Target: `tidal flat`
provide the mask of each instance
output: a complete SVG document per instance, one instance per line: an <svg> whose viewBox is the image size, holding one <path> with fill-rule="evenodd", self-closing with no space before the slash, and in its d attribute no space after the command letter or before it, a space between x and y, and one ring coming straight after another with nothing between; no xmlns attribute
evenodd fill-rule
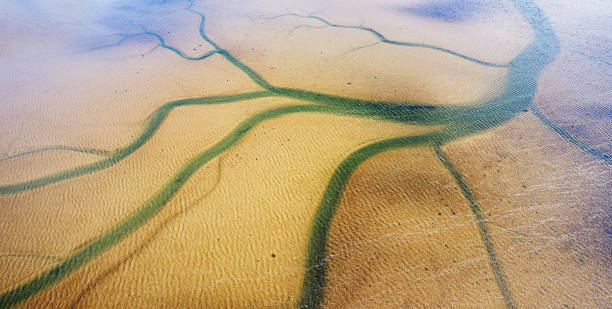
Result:
<svg viewBox="0 0 612 309"><path fill-rule="evenodd" d="M540 308L544 307L599 308L609 307L612 284L612 104L610 97L612 4L597 0L582 2L540 0L274 1L151 1L7 1L0 12L0 203L0 308L397 308L430 307Z"/></svg>

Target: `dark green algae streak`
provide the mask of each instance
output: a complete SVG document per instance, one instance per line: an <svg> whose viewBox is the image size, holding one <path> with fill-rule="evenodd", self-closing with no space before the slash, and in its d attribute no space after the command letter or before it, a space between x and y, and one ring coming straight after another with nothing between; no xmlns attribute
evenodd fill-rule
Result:
<svg viewBox="0 0 612 309"><path fill-rule="evenodd" d="M150 199L131 215L116 224L108 231L74 252L67 259L36 277L0 295L0 308L8 308L25 300L55 283L89 262L101 253L113 246L157 214L191 176L203 165L236 143L252 128L262 121L289 113L306 112L318 112L342 114L399 122L426 125L448 125L445 129L431 134L390 139L371 144L351 154L334 172L315 217L308 252L306 272L299 307L316 308L320 307L324 292L326 263L326 243L330 224L341 193L352 172L364 161L381 152L402 147L427 144L439 145L457 138L501 124L529 105L535 92L537 77L546 64L553 60L558 50L558 43L546 18L533 4L520 1L514 2L536 31L536 38L519 56L506 65L509 73L509 84L504 94L488 102L471 107L451 107L427 105L419 103L379 102L339 97L298 89L274 87L246 65L221 48L204 33L205 15L192 9L192 1L186 9L201 17L200 30L201 37L216 49L208 55L219 54L242 71L265 90L256 92L226 96L179 100L162 106L151 117L145 129L138 138L127 146L110 154L103 160L26 182L0 186L0 194L11 194L34 189L60 181L91 173L112 166L142 146L157 130L170 111L175 107L191 105L228 103L270 96L289 97L308 101L322 105L289 106L265 111L246 120L219 142L190 161ZM162 46L189 60L183 53L162 43Z"/></svg>
<svg viewBox="0 0 612 309"><path fill-rule="evenodd" d="M103 156L107 154L106 152L94 149L83 148L64 146L52 146L50 147L44 147L31 150L19 153L2 158L0 158L0 162L6 161L14 159L32 154L44 152L61 151L65 151L81 153L88 154Z"/></svg>

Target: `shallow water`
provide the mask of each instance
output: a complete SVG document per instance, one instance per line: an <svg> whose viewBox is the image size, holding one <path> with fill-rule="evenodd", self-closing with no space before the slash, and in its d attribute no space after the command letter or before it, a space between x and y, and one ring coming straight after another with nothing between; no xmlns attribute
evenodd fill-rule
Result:
<svg viewBox="0 0 612 309"><path fill-rule="evenodd" d="M611 292L612 202L612 123L610 116L609 24L612 6L604 1L573 2L545 1L335 1L106 1L9 1L0 12L1 115L0 120L0 307L257 307L606 307Z"/></svg>

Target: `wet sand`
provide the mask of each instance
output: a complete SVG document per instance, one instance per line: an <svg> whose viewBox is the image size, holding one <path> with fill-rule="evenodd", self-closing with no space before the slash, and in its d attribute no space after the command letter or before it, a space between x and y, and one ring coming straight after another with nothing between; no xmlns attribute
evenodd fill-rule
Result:
<svg viewBox="0 0 612 309"><path fill-rule="evenodd" d="M606 4L593 2L580 7L543 1L532 2L468 1L460 5L451 1L333 3L243 2L90 3L62 9L41 3L9 3L1 36L9 42L1 49L0 89L5 93L0 126L0 267L6 275L0 281L0 306L47 307L280 307L519 307L574 306L605 307L610 290L610 163L610 126L606 83L609 79L604 29L596 25Z"/></svg>

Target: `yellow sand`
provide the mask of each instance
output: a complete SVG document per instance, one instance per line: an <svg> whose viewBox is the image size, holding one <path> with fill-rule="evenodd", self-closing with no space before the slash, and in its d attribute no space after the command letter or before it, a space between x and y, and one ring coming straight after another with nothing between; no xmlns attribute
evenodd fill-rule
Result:
<svg viewBox="0 0 612 309"><path fill-rule="evenodd" d="M503 307L503 303L473 216L466 201L451 175L438 160L431 147L418 147L390 151L373 157L359 167L348 183L330 229L328 251L330 258L324 304L324 308L399 308L428 307Z"/></svg>
<svg viewBox="0 0 612 309"><path fill-rule="evenodd" d="M54 265L61 257L51 257L23 254L19 252L4 252L0 257L0 267L3 271L2 280L0 280L0 290L4 290L12 287L20 283L24 279L35 275L39 273L41 269L45 269Z"/></svg>

